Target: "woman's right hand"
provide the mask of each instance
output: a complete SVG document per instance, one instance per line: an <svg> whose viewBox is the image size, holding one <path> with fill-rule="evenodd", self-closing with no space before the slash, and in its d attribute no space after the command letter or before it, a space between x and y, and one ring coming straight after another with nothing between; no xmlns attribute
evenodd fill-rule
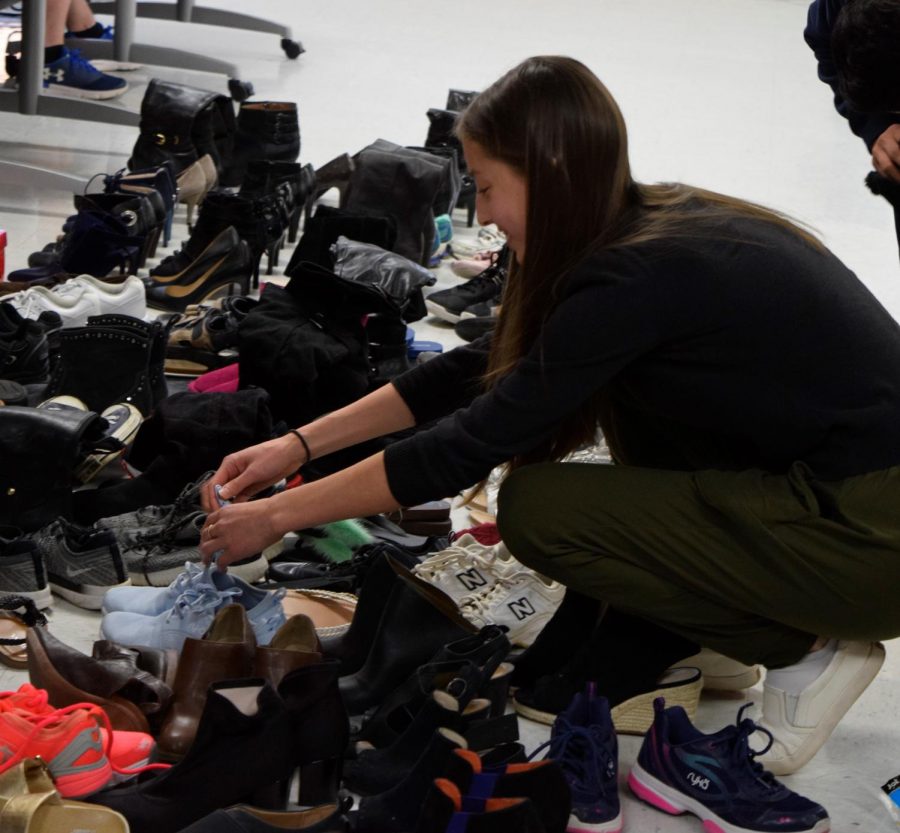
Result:
<svg viewBox="0 0 900 833"><path fill-rule="evenodd" d="M294 435L288 434L282 437L267 441L228 455L214 474L204 485L202 491L202 506L207 513L215 511L220 505L214 489L220 485L219 497L224 500L244 501L296 471L306 460L306 452Z"/></svg>

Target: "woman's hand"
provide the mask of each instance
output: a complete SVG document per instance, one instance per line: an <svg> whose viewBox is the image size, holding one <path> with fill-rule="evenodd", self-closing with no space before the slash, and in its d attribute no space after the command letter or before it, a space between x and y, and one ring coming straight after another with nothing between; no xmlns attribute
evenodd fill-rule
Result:
<svg viewBox="0 0 900 833"><path fill-rule="evenodd" d="M900 182L900 124L893 124L883 132L873 145L872 152L872 164L880 174L895 182Z"/></svg>
<svg viewBox="0 0 900 833"><path fill-rule="evenodd" d="M217 509L209 513L201 533L201 542L200 547L204 562L208 563L216 553L220 553L217 560L218 566L225 567L233 562L260 552L283 537L283 532L276 530L272 522L271 499L261 499L254 501L228 505Z"/></svg>
<svg viewBox="0 0 900 833"><path fill-rule="evenodd" d="M294 472L306 461L306 452L297 439L291 434L241 450L225 457L217 471L207 480L202 489L202 506L207 513L212 513L219 509L219 503L215 491L216 485L221 486L219 494L223 500L242 502Z"/></svg>

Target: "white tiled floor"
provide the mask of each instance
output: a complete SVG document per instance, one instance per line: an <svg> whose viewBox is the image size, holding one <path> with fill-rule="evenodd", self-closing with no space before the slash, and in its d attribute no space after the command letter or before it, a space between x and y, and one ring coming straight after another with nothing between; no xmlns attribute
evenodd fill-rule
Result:
<svg viewBox="0 0 900 833"><path fill-rule="evenodd" d="M201 50L236 62L260 98L298 101L303 141L301 160L318 166L342 151L353 152L380 136L403 144L421 144L427 128L426 109L442 105L447 88L480 89L530 53L572 54L593 68L618 98L629 126L634 170L640 180L682 180L766 203L812 225L897 318L900 313L900 276L891 214L886 203L868 193L861 182L869 168L864 147L832 109L830 91L817 80L814 59L802 39L807 0L498 0L425 6L404 0L305 2L271 0L255 3L251 11L290 23L308 51L296 61L286 61L274 36L139 19L137 40ZM900 771L900 729L896 728L900 667L896 645L890 645L886 667L813 762L786 783L827 805L836 831L876 832L894 829L878 799L878 786ZM123 166L136 136L131 128L0 114L0 156L87 176ZM11 187L0 182L0 227L8 231L7 269L24 265L28 253L53 238L71 203L67 195ZM671 818L634 801L623 788L627 831L699 831L695 818ZM52 613L54 630L63 638L87 650L96 632L95 618L60 602ZM710 731L733 719L741 700L704 700L697 722ZM224 78L159 69L155 74L225 91ZM432 319L415 324L420 337L457 343L450 327ZM124 104L137 108L150 69L137 73ZM638 740L624 737L620 757L623 774L637 753ZM545 736L544 730L523 721L523 733L532 747ZM25 675L0 669L0 688L15 687ZM248 12L246 2L219 0L220 6ZM449 285L453 279L442 269L439 283Z"/></svg>

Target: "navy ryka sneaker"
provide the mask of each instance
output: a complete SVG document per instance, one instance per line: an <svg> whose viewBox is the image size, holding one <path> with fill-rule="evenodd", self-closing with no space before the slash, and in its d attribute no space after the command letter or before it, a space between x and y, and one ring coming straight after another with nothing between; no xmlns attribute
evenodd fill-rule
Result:
<svg viewBox="0 0 900 833"><path fill-rule="evenodd" d="M629 786L638 797L669 814L692 813L702 820L708 833L827 833L831 828L827 812L823 807L788 789L753 759L767 750L753 751L747 740L756 730L767 733L751 720L741 718L750 703L741 708L736 723L708 736L695 728L681 707L666 708L662 697L654 701L655 718L629 776Z"/></svg>
<svg viewBox="0 0 900 833"><path fill-rule="evenodd" d="M607 698L595 695L595 684L589 682L584 693L577 693L566 710L557 717L552 726L548 757L560 765L571 792L570 814L566 830L570 833L618 833L623 827L617 785L618 752L616 735Z"/></svg>

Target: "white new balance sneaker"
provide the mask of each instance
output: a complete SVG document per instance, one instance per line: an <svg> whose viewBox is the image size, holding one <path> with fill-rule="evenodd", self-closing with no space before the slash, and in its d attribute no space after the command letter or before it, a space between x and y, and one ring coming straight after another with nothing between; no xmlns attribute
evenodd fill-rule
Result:
<svg viewBox="0 0 900 833"><path fill-rule="evenodd" d="M492 546L481 545L472 535L464 534L448 548L431 555L412 570L417 576L439 588L458 604L474 594L480 594L492 589L500 577L510 576L518 570L523 569L521 564L512 557L502 543Z"/></svg>
<svg viewBox="0 0 900 833"><path fill-rule="evenodd" d="M508 575L498 576L493 587L485 591L465 597L459 603L460 613L479 628L491 624L507 626L508 630L507 637L513 644L525 647L531 644L561 603L565 590L564 585L550 580L512 560L518 567Z"/></svg>
<svg viewBox="0 0 900 833"><path fill-rule="evenodd" d="M826 741L841 719L876 676L884 661L885 651L881 643L869 642L839 641L833 658L822 673L798 695L764 684L763 713L758 725L770 732L773 739L771 748L756 758L766 769L777 775L792 774L809 761Z"/></svg>

